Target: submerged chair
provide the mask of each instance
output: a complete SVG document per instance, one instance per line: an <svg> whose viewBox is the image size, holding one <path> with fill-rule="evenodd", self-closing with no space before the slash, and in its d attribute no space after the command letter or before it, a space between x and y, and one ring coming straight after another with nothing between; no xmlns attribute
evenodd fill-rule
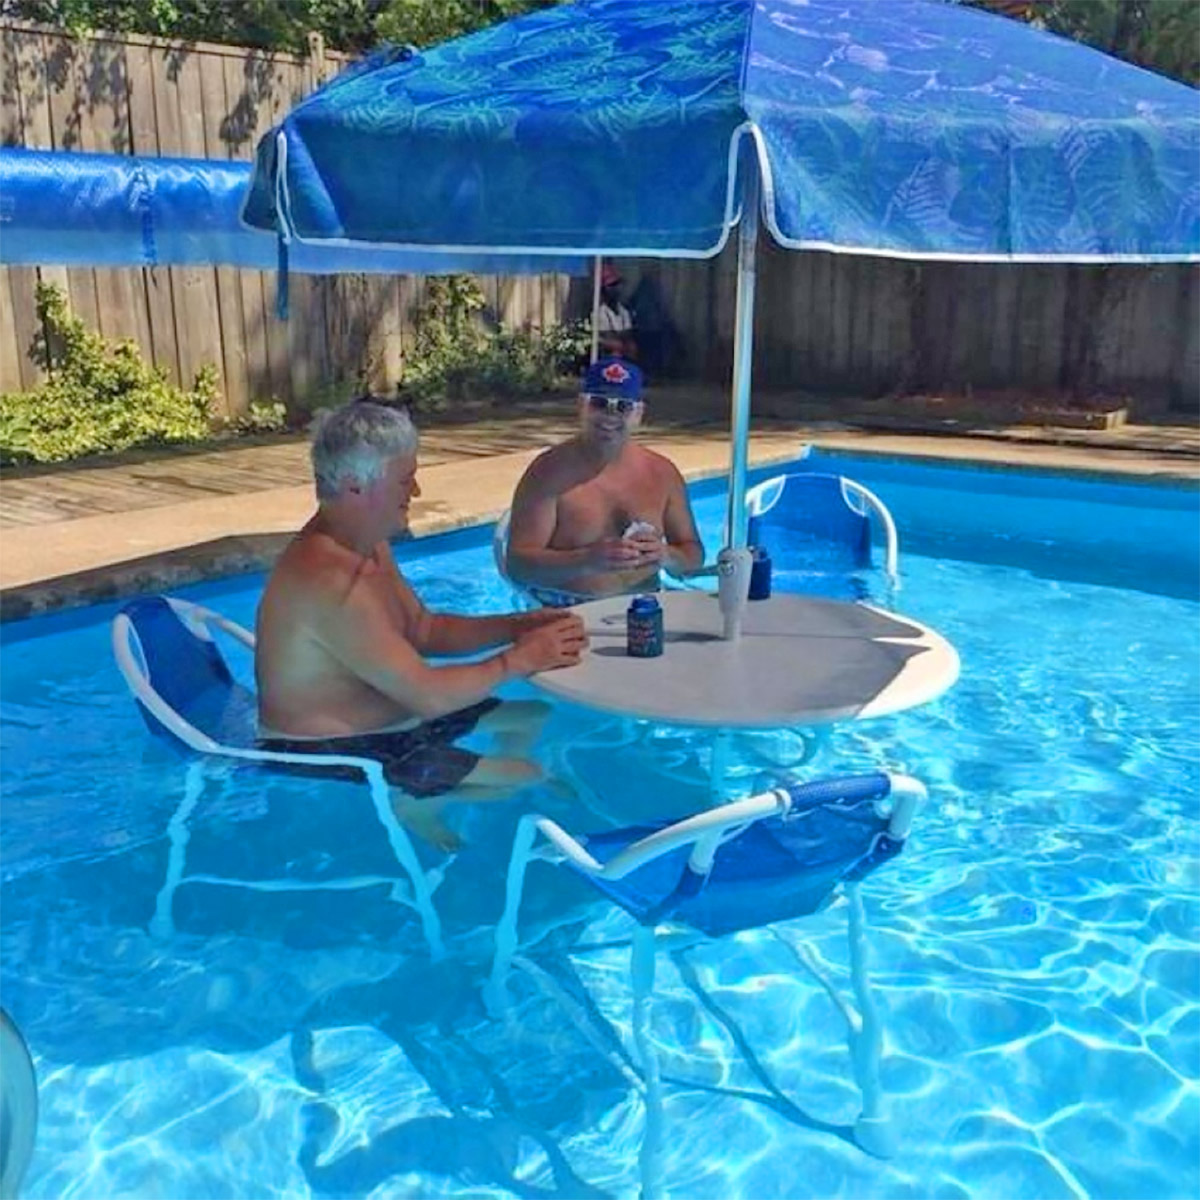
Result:
<svg viewBox="0 0 1200 1200"><path fill-rule="evenodd" d="M4 1009L0 1007L0 1198L16 1197L34 1150L38 1120L38 1088L35 1067L27 1045L16 1025Z"/></svg>
<svg viewBox="0 0 1200 1200"><path fill-rule="evenodd" d="M884 503L870 490L846 476L813 472L775 476L750 489L746 495L750 544L763 546L770 552L774 569L774 587L787 591L845 591L855 573L872 567L872 517L877 522L883 537L883 570L891 592L898 590L898 540L894 520Z"/></svg>
<svg viewBox="0 0 1200 1200"><path fill-rule="evenodd" d="M868 984L860 880L901 850L926 788L912 777L876 773L793 784L707 811L678 822L618 829L577 840L550 819L533 814L521 818L509 864L505 909L496 932L496 952L486 997L493 1012L504 1012L508 1004L507 979L513 965L538 978L540 970L518 953L518 918L527 866L532 857L569 868L637 921L632 943L633 1038L642 1067L646 1109L641 1164L644 1197L658 1191L663 1116L661 1079L648 1027L648 1001L653 987L658 926L681 923L702 937L712 938L811 915L828 906L840 888L847 896L851 983L857 1004L856 1013L807 955L798 956L845 1016L855 1077L862 1096L862 1110L852 1130L855 1142L873 1155L886 1156L890 1151L879 1073L881 1026Z"/></svg>
<svg viewBox="0 0 1200 1200"><path fill-rule="evenodd" d="M151 733L200 758L189 766L184 798L168 825L170 850L166 880L158 895L151 931L164 936L173 930L172 908L175 891L184 882L217 884L266 891L355 888L391 884L391 898L417 910L431 953L438 958L443 952L440 924L432 898L441 877L441 869L423 870L408 835L393 812L382 765L376 760L351 756L287 753L263 749L258 744L256 698L251 690L235 680L212 634L217 629L251 651L256 641L249 631L207 608L178 599L154 595L128 603L113 620L112 636L115 659ZM374 875L316 882L289 879L256 881L217 876L184 874L189 820L203 792L205 760L226 759L244 767L281 770L337 768L365 782L377 817L386 831L392 851L411 884L411 896L402 879Z"/></svg>

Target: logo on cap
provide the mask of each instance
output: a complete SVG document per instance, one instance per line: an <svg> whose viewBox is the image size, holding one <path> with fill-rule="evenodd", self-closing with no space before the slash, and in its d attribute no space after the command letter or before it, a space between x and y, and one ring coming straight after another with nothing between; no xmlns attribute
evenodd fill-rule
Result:
<svg viewBox="0 0 1200 1200"><path fill-rule="evenodd" d="M633 399L640 399L643 387L642 373L636 365L615 357L608 357L597 360L586 369L582 383L581 391L588 394L613 395Z"/></svg>

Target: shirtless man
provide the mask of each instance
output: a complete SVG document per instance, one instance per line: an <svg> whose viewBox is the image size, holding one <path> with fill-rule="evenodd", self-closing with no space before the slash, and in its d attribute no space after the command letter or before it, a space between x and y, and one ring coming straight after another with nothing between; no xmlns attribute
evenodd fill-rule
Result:
<svg viewBox="0 0 1200 1200"><path fill-rule="evenodd" d="M400 819L444 849L456 848L457 840L440 822L441 809L451 800L490 799L541 777L536 763L515 755L529 747L548 709L541 702L501 702L489 696L504 681L577 662L586 641L581 621L573 615L547 611L472 618L428 611L402 576L387 542L406 528L410 501L421 493L416 480L417 433L406 413L362 400L325 415L316 426L311 450L318 510L285 550L270 576L258 611L255 665L263 748L302 753L338 753L378 759L398 793L392 802ZM452 743L475 728L495 733L502 754L485 758ZM476 662L436 666L425 662L425 655L463 655L496 646L505 647Z"/></svg>
<svg viewBox="0 0 1200 1200"><path fill-rule="evenodd" d="M509 575L546 604L561 605L588 598L658 589L660 568L678 575L699 568L704 558L682 475L668 459L630 440L643 415L641 371L633 364L617 358L601 358L586 371L580 399L581 431L570 440L543 453L530 465L518 485L512 508L507 559Z"/></svg>

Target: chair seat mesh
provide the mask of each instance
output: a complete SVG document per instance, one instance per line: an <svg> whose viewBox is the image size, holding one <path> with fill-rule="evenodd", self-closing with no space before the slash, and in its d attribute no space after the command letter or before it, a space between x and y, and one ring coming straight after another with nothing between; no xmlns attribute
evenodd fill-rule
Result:
<svg viewBox="0 0 1200 1200"><path fill-rule="evenodd" d="M582 877L645 925L671 918L713 937L812 914L828 904L839 884L861 878L898 853L903 844L887 835L888 819L876 812L875 800L887 790L886 776L865 776L839 781L842 786L781 818L764 819L740 831L721 847L707 880L688 870L689 847L661 856L620 880L600 880L581 872ZM587 839L587 848L599 862L608 861L627 846L664 827L665 823L607 831ZM869 781L883 780L883 788L872 791Z"/></svg>

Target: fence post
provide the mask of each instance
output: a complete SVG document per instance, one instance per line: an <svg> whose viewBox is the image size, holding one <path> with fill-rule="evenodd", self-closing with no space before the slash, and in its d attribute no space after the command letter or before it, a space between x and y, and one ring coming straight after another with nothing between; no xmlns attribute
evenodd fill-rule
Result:
<svg viewBox="0 0 1200 1200"><path fill-rule="evenodd" d="M307 52L307 58L305 66L305 78L306 92L310 93L318 88L325 81L327 74L326 49L323 35L316 31L311 31L306 34Z"/></svg>

